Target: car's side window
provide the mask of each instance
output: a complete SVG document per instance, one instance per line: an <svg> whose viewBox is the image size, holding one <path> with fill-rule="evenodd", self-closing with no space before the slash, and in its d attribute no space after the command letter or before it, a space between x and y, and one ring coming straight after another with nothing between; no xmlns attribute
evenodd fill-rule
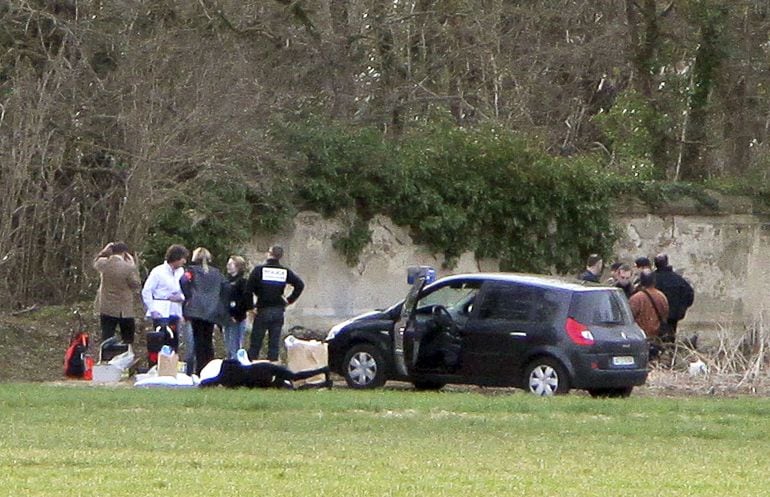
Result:
<svg viewBox="0 0 770 497"><path fill-rule="evenodd" d="M485 320L526 321L537 320L543 320L544 315L548 313L550 306L545 299L545 291L541 288L525 286L514 284L495 284L485 288L484 296L478 311L478 319Z"/></svg>
<svg viewBox="0 0 770 497"><path fill-rule="evenodd" d="M419 298L417 306L418 312L425 312L438 305L445 307L455 317L466 316L471 312L474 301L480 285L477 281L471 281L469 282L457 282L437 288Z"/></svg>

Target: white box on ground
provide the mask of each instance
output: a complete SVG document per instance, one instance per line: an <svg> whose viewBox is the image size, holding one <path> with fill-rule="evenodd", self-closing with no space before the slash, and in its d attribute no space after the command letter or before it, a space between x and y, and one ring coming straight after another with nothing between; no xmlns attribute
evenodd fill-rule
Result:
<svg viewBox="0 0 770 497"><path fill-rule="evenodd" d="M93 366L93 375L92 382L101 384L118 383L122 376L123 370L113 365L105 363L101 363Z"/></svg>

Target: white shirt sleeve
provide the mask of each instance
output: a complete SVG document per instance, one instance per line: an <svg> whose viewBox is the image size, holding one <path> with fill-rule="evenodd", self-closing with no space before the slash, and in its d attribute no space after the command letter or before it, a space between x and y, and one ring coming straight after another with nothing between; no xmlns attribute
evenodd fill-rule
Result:
<svg viewBox="0 0 770 497"><path fill-rule="evenodd" d="M153 309L154 298L153 297L153 291L156 285L157 285L158 275L157 267L150 272L141 292L142 299L146 309L146 315L149 317Z"/></svg>

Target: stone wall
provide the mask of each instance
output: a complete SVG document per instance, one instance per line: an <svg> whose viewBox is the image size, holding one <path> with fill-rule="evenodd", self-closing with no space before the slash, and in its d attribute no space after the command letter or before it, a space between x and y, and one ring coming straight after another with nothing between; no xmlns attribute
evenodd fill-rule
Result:
<svg viewBox="0 0 770 497"><path fill-rule="evenodd" d="M667 252L674 269L692 283L696 294L695 303L680 327L683 333L697 332L705 339L713 338L720 329L736 334L760 319L768 309L770 290L770 223L767 218L743 212L751 209L744 206L724 213L704 215L696 205L650 214L647 208L628 208L616 218L624 234L616 247L616 256L630 262L641 254L651 257L660 252ZM441 270L443 259L414 244L406 228L394 225L387 217L377 217L371 221L372 240L355 267L349 267L332 246L334 234L344 230L340 223L311 212L304 212L295 217L293 229L273 237L255 239L247 255L252 263L262 261L270 242L282 243L286 252L284 262L295 270L307 284L303 297L287 311L287 326L299 325L318 330L365 311L385 307L403 298L407 290L406 268L411 265L422 264L434 266L441 274L498 270L497 262L493 260L477 261L471 253L464 254L452 271ZM575 268L576 275L583 268Z"/></svg>

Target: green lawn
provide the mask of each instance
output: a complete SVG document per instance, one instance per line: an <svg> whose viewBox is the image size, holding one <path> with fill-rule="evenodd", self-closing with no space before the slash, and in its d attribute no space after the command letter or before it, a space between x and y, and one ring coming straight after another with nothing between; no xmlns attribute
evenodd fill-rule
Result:
<svg viewBox="0 0 770 497"><path fill-rule="evenodd" d="M466 392L425 393L407 390L353 391L287 391L204 389L176 390L0 384L0 495L17 496L298 496L500 496L770 496L770 400L753 398L731 399L633 397L626 400L595 400L581 394L546 400L515 391L508 395L484 395Z"/></svg>

